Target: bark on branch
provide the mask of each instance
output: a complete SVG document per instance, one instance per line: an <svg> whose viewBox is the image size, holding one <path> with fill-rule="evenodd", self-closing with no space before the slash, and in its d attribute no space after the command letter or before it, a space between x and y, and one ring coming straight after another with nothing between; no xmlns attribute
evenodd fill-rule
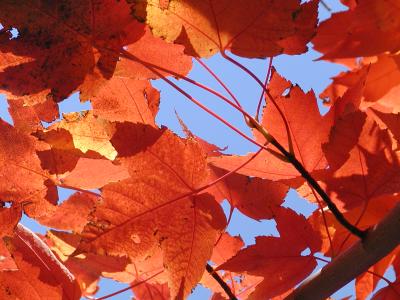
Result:
<svg viewBox="0 0 400 300"><path fill-rule="evenodd" d="M286 299L310 299L314 300L319 299L325 299L352 280L390 253L400 242L400 202L383 220L368 231L366 236L363 241L359 241L346 251L342 253L320 271L311 276L289 295Z"/></svg>

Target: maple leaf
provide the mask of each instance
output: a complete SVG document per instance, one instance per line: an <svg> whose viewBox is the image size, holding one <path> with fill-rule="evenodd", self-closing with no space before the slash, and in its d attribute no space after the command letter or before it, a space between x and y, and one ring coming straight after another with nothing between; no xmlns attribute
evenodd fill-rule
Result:
<svg viewBox="0 0 400 300"><path fill-rule="evenodd" d="M208 57L219 51L229 50L234 54L247 57L261 57L274 56L282 53L295 54L302 53L307 50L306 45L314 34L317 18L317 1L301 4L296 0L285 1L284 5L269 0L245 1L241 0L231 1L197 1L191 0L179 1L173 0L169 2L168 6L160 5L158 0L143 1L143 7L138 6L135 13L149 24L155 35L185 46L185 52L193 56Z"/></svg>
<svg viewBox="0 0 400 300"><path fill-rule="evenodd" d="M152 284L145 282L146 283L142 283L139 281L131 283L134 285L138 285L132 288L132 289L135 294L136 298L139 300L153 299L154 300L166 300L171 299L170 294L167 283L162 284L158 284L156 283Z"/></svg>
<svg viewBox="0 0 400 300"><path fill-rule="evenodd" d="M335 256L344 251L354 244L357 240L357 238L349 234L347 230L342 226L339 223L329 211L324 211L324 217L320 211L315 211L308 219L313 228L320 233L321 239L323 240L321 251L325 255L330 257ZM386 196L388 195L372 198L367 205L361 204L349 211L344 213L345 217L352 223L357 225L359 228L366 229L378 223L383 217L389 213L399 200L399 196ZM326 226L323 219L326 218ZM330 240L327 234L329 230Z"/></svg>
<svg viewBox="0 0 400 300"><path fill-rule="evenodd" d="M376 289L377 285L381 278L378 276L384 276L385 272L392 262L394 258L394 255L389 255L377 263L372 267L368 269L368 272L366 272L357 277L355 282L356 290L356 297L360 299L365 299Z"/></svg>
<svg viewBox="0 0 400 300"><path fill-rule="evenodd" d="M221 236L215 246L210 260L216 264L219 265L225 262L237 253L244 245L244 243L240 236L232 236L225 232Z"/></svg>
<svg viewBox="0 0 400 300"><path fill-rule="evenodd" d="M71 195L68 199L61 203L61 205L52 207L53 209L46 212L46 215L42 216L36 219L42 224L46 226L61 230L71 230L75 232L81 232L86 224L87 222L87 217L94 207L98 199L94 195L83 193L78 192Z"/></svg>
<svg viewBox="0 0 400 300"><path fill-rule="evenodd" d="M52 125L46 129L38 130L35 134L38 138L47 143L38 150L38 153L43 169L47 170L52 174L56 175L55 182L67 187L77 187L81 189L94 189L99 188L111 182L117 182L129 176L125 168L112 161L117 154L110 141L111 138L115 131L115 124L95 116L91 113L72 113L65 114L63 120Z"/></svg>
<svg viewBox="0 0 400 300"><path fill-rule="evenodd" d="M8 110L13 121L14 127L21 131L29 134L38 130L42 130L43 128L41 121L42 120L46 122L52 122L59 117L58 107L56 103L50 99L32 106L25 106L23 99L16 99L14 100L9 100L8 102L9 106Z"/></svg>
<svg viewBox="0 0 400 300"><path fill-rule="evenodd" d="M317 170L324 169L327 165L321 145L327 140L329 131L332 124L333 118L331 114L322 117L319 112L314 94L310 92L306 94L297 86L293 86L274 71L269 86L271 93L287 122L289 131L293 142L294 154L302 163L309 172ZM252 176L274 180L291 179L298 177L300 174L293 165L278 158L270 153L263 151L237 172L245 175ZM281 115L274 105L269 100L263 114L262 124L267 131L282 145L287 149L289 148L288 137L286 133L286 127ZM232 170L251 158L255 153L251 153L245 156L225 156L208 159L212 164L223 169ZM265 139L258 133L256 133L256 140L263 144L265 143ZM288 94L281 94L289 90Z"/></svg>
<svg viewBox="0 0 400 300"><path fill-rule="evenodd" d="M68 145L68 137L65 137L64 130L70 133L72 140L71 149L78 149L84 153L91 151L95 152L111 160L113 160L118 154L111 144L110 140L115 131L114 126L112 123L97 117L90 112L85 112L81 113L77 112L75 113L63 114L63 120L52 125L45 130L41 137L48 142L66 148Z"/></svg>
<svg viewBox="0 0 400 300"><path fill-rule="evenodd" d="M18 223L20 219L22 216L22 205L15 204L8 208L0 207L0 237L7 236L12 236L15 227Z"/></svg>
<svg viewBox="0 0 400 300"><path fill-rule="evenodd" d="M232 207L236 208L244 214L256 220L273 218L275 210L281 205L288 190L288 187L280 183L258 178L254 178L236 173L231 174L222 180L220 178L227 175L227 172L219 168L209 165L210 171L210 175L209 182L216 182L205 191L214 195L217 201L222 201L227 198ZM219 151L223 150L193 134L187 127L179 116L177 116L183 130L188 137L195 139L207 154L207 156L215 158L224 155ZM261 197L263 200L259 201Z"/></svg>
<svg viewBox="0 0 400 300"><path fill-rule="evenodd" d="M130 122L134 123L138 122L153 125L155 126L155 117L158 111L160 98L158 91L152 87L148 81L144 80L134 80L127 78L119 78L113 77L92 99L93 113L98 116L109 121Z"/></svg>
<svg viewBox="0 0 400 300"><path fill-rule="evenodd" d="M120 272L104 273L109 277L121 282L130 283L136 281L151 283L156 283L161 284L168 283L168 276L165 270L163 263L163 254L161 249L157 249L152 255L147 257L142 260L136 260L127 264L124 270ZM113 257L112 255L107 257Z"/></svg>
<svg viewBox="0 0 400 300"><path fill-rule="evenodd" d="M128 265L125 270L124 275L130 272L130 276L128 275L129 280L122 279L123 282L129 282L132 290L138 298L144 300L149 298L164 300L171 299L171 294L168 285L168 278L163 265L163 256L161 251L157 250L156 253L142 261L136 261ZM116 275L112 274L112 278L116 278L117 280L121 280L121 274Z"/></svg>
<svg viewBox="0 0 400 300"><path fill-rule="evenodd" d="M123 77L139 80L154 79L164 76L174 75L181 76L186 75L190 70L192 66L191 57L183 53L183 46L168 43L161 38L155 37L150 31L149 27L146 26L142 37L134 43L128 45L124 47L123 57L126 58L121 60L116 67L116 76ZM154 72L151 68L156 69L159 73L159 75L154 73Z"/></svg>
<svg viewBox="0 0 400 300"><path fill-rule="evenodd" d="M232 236L225 232L218 240L214 248L212 256L210 260L217 265L221 265L236 254L245 245L240 236ZM223 280L227 282L235 295L245 298L244 292L250 293L253 287L263 280L262 277L258 277L246 274L242 274L231 272L216 271ZM200 283L206 287L210 288L214 293L212 299L226 299L225 292L210 274L204 273Z"/></svg>
<svg viewBox="0 0 400 300"><path fill-rule="evenodd" d="M235 272L247 272L254 275L263 276L264 280L259 284L254 292L250 295L249 299L265 299L274 297L283 293L294 285L298 283L311 273L316 266L316 261L312 254L320 249L321 241L317 234L303 216L298 215L289 209L282 208L276 215L277 227L281 237L262 236L256 237L256 244L248 247L240 251L232 258L218 267L218 269L234 271ZM308 255L301 255L302 251L309 247L311 253Z"/></svg>
<svg viewBox="0 0 400 300"><path fill-rule="evenodd" d="M324 99L324 103L331 106L330 113L334 114L335 120L347 114L358 110L365 111L366 107L363 95L366 80L370 69L368 68L364 68L350 73L343 73L335 77L332 82L319 96Z"/></svg>
<svg viewBox="0 0 400 300"><path fill-rule="evenodd" d="M341 3L347 6L351 9L354 9L357 5L357 0L340 0Z"/></svg>
<svg viewBox="0 0 400 300"><path fill-rule="evenodd" d="M386 107L386 110L395 110L399 92L400 76L399 63L400 65L400 58L397 54L396 56L381 55L374 60L365 62L357 68L348 72L342 73L334 78L332 84L326 88L321 97L331 104L337 102L339 97L345 98L340 105L344 107L339 110L345 111L344 106L350 103L353 105L353 110L358 109L365 111L369 106L381 110L380 106Z"/></svg>
<svg viewBox="0 0 400 300"><path fill-rule="evenodd" d="M50 174L48 174L41 168L40 161L36 153L36 142L34 138L17 130L2 120L0 120L0 163L1 167L0 176L0 197L2 201L12 202L16 205L26 204L24 207L24 211L33 216L37 216L43 214L43 209L53 205L57 200L57 196L52 183Z"/></svg>
<svg viewBox="0 0 400 300"><path fill-rule="evenodd" d="M129 177L127 170L122 166L115 164L108 160L101 159L79 158L73 170L61 176L57 175L58 180L67 188L73 188L75 187L81 189L88 190L100 188L109 183L113 182L117 182L126 178Z"/></svg>
<svg viewBox="0 0 400 300"><path fill-rule="evenodd" d="M256 220L267 219L273 218L275 212L282 204L289 188L283 184L264 179L256 178L252 178L236 173L230 175L222 181L207 190L209 192L215 196L217 200L222 200L227 199L233 207L237 208L242 213ZM211 166L211 181L216 179L226 174L226 172L218 168Z"/></svg>
<svg viewBox="0 0 400 300"><path fill-rule="evenodd" d="M15 259L19 268L19 271L12 271L6 272L4 271L0 273L0 294L3 299L6 299L12 297L19 299L58 299L62 299L60 287L45 283L37 279L40 274L39 270L32 268L29 260L25 261L17 254L14 259Z"/></svg>
<svg viewBox="0 0 400 300"><path fill-rule="evenodd" d="M369 69L365 84L363 93L364 101L371 102L375 102L383 98L388 98L395 97L396 94L398 94L398 87L400 84L400 56L396 55L395 56L381 55L383 56L378 56L376 62L375 62L368 66L364 67Z"/></svg>
<svg viewBox="0 0 400 300"><path fill-rule="evenodd" d="M374 110L372 110L373 114L377 116L380 121L384 124L384 128L390 129L389 130L398 143L400 143L400 113L394 114L384 113Z"/></svg>
<svg viewBox="0 0 400 300"><path fill-rule="evenodd" d="M365 56L372 56L387 52L396 53L400 48L400 23L398 17L400 9L398 0L386 0L380 1L367 0L359 2L353 9L343 12L333 14L331 18L321 23L318 28L316 37L312 41L316 50L320 52L324 53L323 59Z"/></svg>
<svg viewBox="0 0 400 300"><path fill-rule="evenodd" d="M331 102L336 101L337 96L342 96L344 92L352 87L356 78L366 76L358 94L354 97L349 97L348 102L353 102L357 109L365 110L369 107L386 112L398 112L397 103L399 91L399 59L398 54L399 42L398 28L400 24L395 17L400 9L398 1L384 1L378 2L368 0L357 5L351 3L352 10L336 14L330 19L322 23L318 30L318 34L313 41L317 50L324 53L323 59L334 60L338 57L353 57L364 56L357 64L351 66L351 71L343 73L335 78L333 83L325 90L322 97L329 97ZM347 27L340 34L336 34L338 28ZM366 27L364 20L368 20ZM364 57L375 55L377 57Z"/></svg>
<svg viewBox="0 0 400 300"><path fill-rule="evenodd" d="M4 53L1 60L6 67L1 75L3 86L12 93L16 95L23 95L39 93L44 90L56 100L61 100L67 96L86 80L88 74L95 78L111 77L118 59L120 49L125 45L138 39L143 33L144 26L135 20L130 14L131 5L123 1L119 2L113 1L82 1L78 4L71 1L65 1L61 3L46 3L33 1L2 1L0 19L5 28L14 27L18 29L19 33L18 38L10 40L3 44L1 51Z"/></svg>
<svg viewBox="0 0 400 300"><path fill-rule="evenodd" d="M225 227L225 219L222 210L212 197L206 194L191 196L192 191L204 184L208 177L206 161L200 147L192 140L183 140L164 130L161 136L150 146L132 156L125 156L120 158L121 163L127 167L130 177L118 183L108 185L102 188L102 194L103 202L97 206L88 225L84 230L83 241L77 249L112 255L128 255L133 259L140 259L152 253L158 247L162 248L164 264L169 275L169 285L172 297L179 295L187 295L191 289L199 280L204 270L205 265L210 256L218 232ZM141 127L131 127L132 130L141 131Z"/></svg>
<svg viewBox="0 0 400 300"><path fill-rule="evenodd" d="M15 262L7 248L4 242L3 242L1 243L0 244L0 254L2 257L2 259L0 261L0 271L13 270L18 270L18 268Z"/></svg>
<svg viewBox="0 0 400 300"><path fill-rule="evenodd" d="M396 274L396 279L395 281L390 283L385 287L378 291L372 298L374 300L394 300L398 298L400 294L400 289L398 277L399 271L399 257L397 254L397 256L393 262L393 266Z"/></svg>
<svg viewBox="0 0 400 300"><path fill-rule="evenodd" d="M395 300L399 298L400 294L399 289L400 291L400 281L398 280L396 280L396 281L385 287L377 292L372 298L374 300Z"/></svg>
<svg viewBox="0 0 400 300"><path fill-rule="evenodd" d="M171 47L165 42L152 36L143 24L139 23L131 14L134 5L121 1L82 1L77 4L72 1L65 1L61 3L48 3L32 1L3 1L0 7L0 21L5 28L0 31L0 73L1 83L0 90L8 94L9 101L22 98L27 105L36 105L49 100L58 102L70 95L73 91L80 90L81 99L86 100L95 94L101 86L116 73L123 77L138 79L159 78L154 72L148 69L146 64L155 64L164 69L163 74L169 74L170 71L185 75L191 68L191 59L182 53L182 49L176 46ZM7 29L13 27L18 28L18 37L11 39ZM39 116L48 120L50 116ZM118 60L123 56L122 62Z"/></svg>
<svg viewBox="0 0 400 300"><path fill-rule="evenodd" d="M359 112L355 112L346 116L335 124L332 130L329 143L325 145L324 149L327 154L328 160L333 167L334 172L322 181L325 181L326 188L333 201L339 201L348 208L354 207L362 203L366 204L371 198L383 195L389 195L397 192L399 161L398 154L392 151L392 146L390 138L387 132L380 129L378 125L370 118L363 113ZM335 167L337 164L341 165L339 168Z"/></svg>

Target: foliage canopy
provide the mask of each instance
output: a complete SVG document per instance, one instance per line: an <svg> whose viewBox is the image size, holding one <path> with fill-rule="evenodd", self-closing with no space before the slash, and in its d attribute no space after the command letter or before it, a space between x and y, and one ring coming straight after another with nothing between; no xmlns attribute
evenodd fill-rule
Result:
<svg viewBox="0 0 400 300"><path fill-rule="evenodd" d="M77 1L1 0L0 10L0 92L6 95L13 126L0 119L0 222L2 242L0 246L0 299L77 299L95 294L100 275L131 284L137 299L184 299L199 282L213 291L213 299L263 299L293 297L292 291L313 272L322 253L328 260L352 254L350 249L373 238L373 228L398 206L400 187L399 145L400 141L400 0L341 0L349 8L320 23L317 18L319 1L227 0L198 1L194 0L91 0ZM195 135L182 123L186 138L154 123L160 103L160 92L151 85L150 79L164 80L183 95L259 147L259 151L245 155L231 155ZM309 41L322 55L321 59L346 65L349 70L338 75L322 94L329 108L327 115L320 116L314 92L306 93L281 76L270 64L265 84L230 55L252 58L270 58L282 54L296 55L306 52ZM187 77L194 59L207 58L218 53L260 83L263 92L256 117L249 115L222 81L229 98ZM400 264L396 244L382 250L383 243L366 254L375 259L372 263L357 261L364 269L356 276L356 297L363 300L372 293L387 269L392 265L398 275ZM239 236L232 236L225 231L229 222L220 205L224 199L247 216L256 220L275 219L280 237L258 236L255 244L246 247ZM253 134L248 136L203 105L170 80L168 76L187 81L213 94L241 113ZM281 205L290 187L305 199L320 207L307 218ZM91 100L93 110L59 115L58 104L77 90L82 101ZM19 223L23 213L51 229L44 237L32 232ZM376 293L373 299L400 299L397 280ZM61 204L58 198L57 186L77 191Z"/></svg>

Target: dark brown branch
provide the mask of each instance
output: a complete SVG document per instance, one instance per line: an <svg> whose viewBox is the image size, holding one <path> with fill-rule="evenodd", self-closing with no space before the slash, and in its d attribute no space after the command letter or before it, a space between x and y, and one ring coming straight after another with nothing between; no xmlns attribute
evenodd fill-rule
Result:
<svg viewBox="0 0 400 300"><path fill-rule="evenodd" d="M292 154L288 152L276 141L271 141L271 144L278 148L278 149L289 161L296 169L302 176L315 190L319 194L339 223L340 223L348 230L353 234L357 236L362 239L365 237L366 233L365 231L361 230L349 222L343 215L334 203L318 183L309 173L299 161Z"/></svg>
<svg viewBox="0 0 400 300"><path fill-rule="evenodd" d="M304 167L296 158L293 154L289 152L272 136L264 129L260 124L253 121L254 128L256 128L264 137L284 155L288 162L292 164L301 175L321 197L337 220L341 224L348 230L353 234L362 239L365 237L366 232L359 229L355 226L350 223L343 215L334 203L318 183Z"/></svg>
<svg viewBox="0 0 400 300"><path fill-rule="evenodd" d="M367 270L391 252L400 242L400 202L382 221L368 231L364 240L359 241L346 251L339 255L319 272L314 274L310 277L287 297L286 300L299 299L313 299L311 300L325 299L352 280Z"/></svg>
<svg viewBox="0 0 400 300"><path fill-rule="evenodd" d="M207 264L206 267L207 272L215 279L224 290L228 296L230 300L238 300L236 296L233 293L230 288L219 275L212 267L210 264Z"/></svg>

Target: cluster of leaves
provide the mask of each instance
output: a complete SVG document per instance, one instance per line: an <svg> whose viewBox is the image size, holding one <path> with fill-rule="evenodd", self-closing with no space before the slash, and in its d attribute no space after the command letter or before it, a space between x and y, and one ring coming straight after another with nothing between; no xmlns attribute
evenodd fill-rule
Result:
<svg viewBox="0 0 400 300"><path fill-rule="evenodd" d="M317 0L300 4L299 0L274 1L270 0L146 0L128 1L106 0L76 1L2 0L0 6L0 92L6 94L14 126L0 120L0 200L1 255L0 299L77 299L95 294L100 275L131 284L137 299L183 299L199 282L214 291L213 299L224 299L228 288L238 298L264 299L285 297L315 269L319 252L333 259L359 240L348 229L363 233L382 219L398 203L400 186L399 146L400 140L399 92L400 88L400 0L341 0L349 8L317 26ZM219 149L195 136L186 128L187 137L182 139L166 128L160 128L154 123L160 100L159 92L151 86L149 79L162 78L197 104L202 105L166 78L171 75L187 81L193 58L209 57L219 52L228 60L248 71L229 56L227 51L243 57L260 58L304 53L310 40L325 60L345 64L350 70L337 76L322 94L331 110L324 116L320 115L313 91L306 93L272 70L268 85L264 86L266 103L260 121L245 113L237 102L219 96L243 113L254 134L250 140L261 147L259 151L244 156L224 155ZM280 237L258 236L255 244L245 248L241 239L225 232L227 221L220 204L224 200L254 220L275 219ZM399 251L395 250L356 279L357 298L363 299L372 292L390 265L400 272ZM289 188L295 189L305 200L318 204L319 208L308 219L281 205ZM91 100L93 110L68 114L59 121L58 103L78 90L82 100ZM18 223L23 213L52 229L44 236L37 235ZM376 294L376 299L399 299L397 280ZM71 188L77 192L59 205L57 187ZM42 121L54 123L45 129ZM10 34L15 28L19 36Z"/></svg>

